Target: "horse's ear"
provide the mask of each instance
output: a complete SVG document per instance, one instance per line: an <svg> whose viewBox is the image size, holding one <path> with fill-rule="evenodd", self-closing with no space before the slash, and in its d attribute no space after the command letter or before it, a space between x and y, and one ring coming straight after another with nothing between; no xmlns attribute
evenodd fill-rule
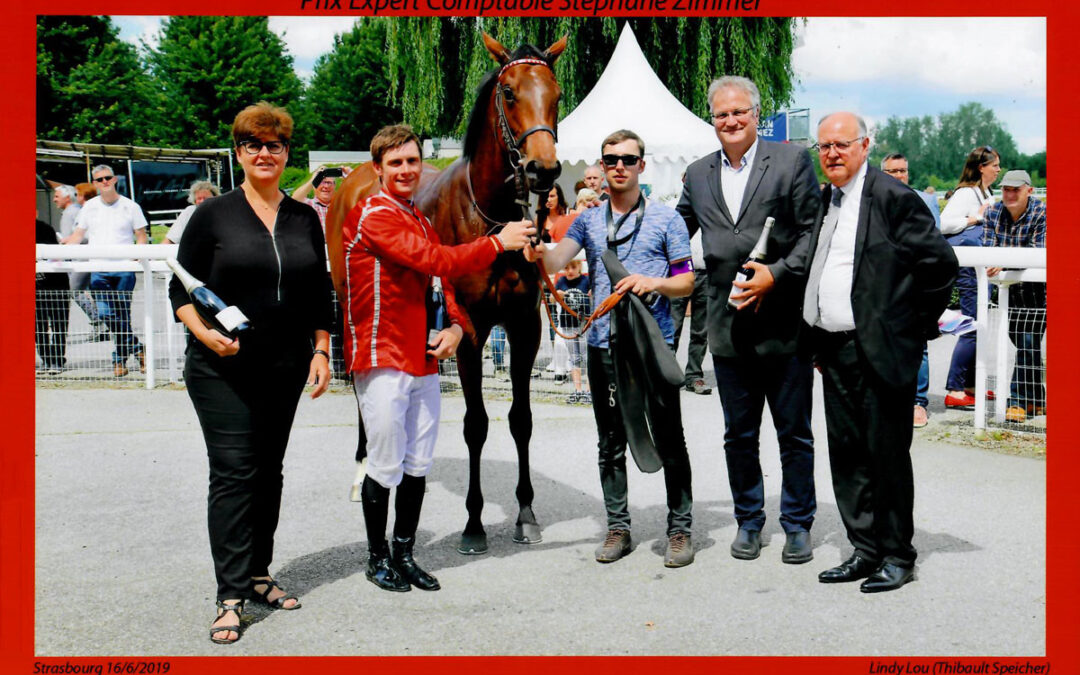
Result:
<svg viewBox="0 0 1080 675"><path fill-rule="evenodd" d="M547 48L544 53L545 60L552 64L553 64L565 49L567 45L567 40L568 36L564 35L562 38Z"/></svg>
<svg viewBox="0 0 1080 675"><path fill-rule="evenodd" d="M483 40L486 48L499 65L504 65L510 61L510 55L504 46L484 31L483 34Z"/></svg>

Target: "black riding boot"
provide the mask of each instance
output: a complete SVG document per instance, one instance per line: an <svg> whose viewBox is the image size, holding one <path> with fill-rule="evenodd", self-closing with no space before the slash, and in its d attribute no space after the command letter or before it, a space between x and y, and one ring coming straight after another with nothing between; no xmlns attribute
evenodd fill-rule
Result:
<svg viewBox="0 0 1080 675"><path fill-rule="evenodd" d="M424 496L426 481L425 477L416 477L406 474L397 488L395 503L396 519L394 528L392 564L404 580L422 590L432 591L440 589L440 584L436 578L419 567L412 556L418 522Z"/></svg>
<svg viewBox="0 0 1080 675"><path fill-rule="evenodd" d="M362 503L369 544L369 559L365 577L381 589L392 591L411 591L410 583L403 579L391 563L389 548L385 538L385 534L389 503L389 489L380 485L368 476L364 480L362 488Z"/></svg>

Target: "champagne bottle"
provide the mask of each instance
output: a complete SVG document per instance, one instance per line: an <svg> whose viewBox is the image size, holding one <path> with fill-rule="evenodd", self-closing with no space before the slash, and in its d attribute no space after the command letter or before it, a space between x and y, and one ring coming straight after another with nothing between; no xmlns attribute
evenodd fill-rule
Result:
<svg viewBox="0 0 1080 675"><path fill-rule="evenodd" d="M175 260L171 258L165 261L183 285L200 317L211 327L228 337L235 338L252 328L248 319L238 307L227 305L221 298L188 272Z"/></svg>
<svg viewBox="0 0 1080 675"><path fill-rule="evenodd" d="M432 350L437 334L451 325L446 308L445 298L442 288L441 279L434 276L426 300L428 334L427 339L427 347Z"/></svg>
<svg viewBox="0 0 1080 675"><path fill-rule="evenodd" d="M759 238L745 262L736 275L735 281L742 283L749 281L754 275L754 269L746 266L748 262L762 262L766 257L769 235L774 223L774 217L767 217L764 224L762 232ZM732 308L736 308L743 302L734 300L730 297L745 290L733 284L729 296L728 305Z"/></svg>

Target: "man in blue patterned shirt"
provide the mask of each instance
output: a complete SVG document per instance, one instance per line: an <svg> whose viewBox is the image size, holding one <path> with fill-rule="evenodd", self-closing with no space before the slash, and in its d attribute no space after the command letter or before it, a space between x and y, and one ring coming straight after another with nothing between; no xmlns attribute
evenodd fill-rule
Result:
<svg viewBox="0 0 1080 675"><path fill-rule="evenodd" d="M1041 362L1041 342L1046 329L1045 284L1037 282L1023 282L1009 286L1009 336L1017 350L1005 420L1012 422L1024 422L1028 416L1045 414L1045 389L1042 383ZM1029 174L1022 170L1007 171L1001 182L1002 199L989 208L984 217L982 246L1045 248L1046 224L1046 205L1034 196ZM1002 269L993 267L987 270L988 276L995 277Z"/></svg>
<svg viewBox="0 0 1080 675"><path fill-rule="evenodd" d="M645 167L644 143L633 131L621 130L610 134L601 144L602 159L611 196L602 206L587 209L575 219L561 242L548 252L542 246L527 251L527 257L542 255L548 269L560 269L583 248L586 252L593 303L598 306L613 292L645 295L655 292L661 297L649 307L669 347L675 336L669 298L689 295L693 289L694 277L687 228L679 213L659 202L646 200L638 180ZM607 516L608 533L595 552L597 562L612 563L632 550L627 494L626 452L627 442L620 408L614 395L615 369L609 344L610 319L607 315L594 322L588 334L587 373L593 397L593 409L598 431L599 469ZM690 466L679 410L679 387L672 385L668 390L655 393L674 414L652 428L663 463L668 509L667 529L668 543L664 561L666 567L680 567L690 564L694 557L691 539L692 503ZM630 273L613 287L600 257L611 247Z"/></svg>

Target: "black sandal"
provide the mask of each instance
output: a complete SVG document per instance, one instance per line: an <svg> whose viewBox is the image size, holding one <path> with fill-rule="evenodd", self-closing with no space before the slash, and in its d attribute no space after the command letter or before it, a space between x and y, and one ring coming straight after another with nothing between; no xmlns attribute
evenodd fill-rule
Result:
<svg viewBox="0 0 1080 675"><path fill-rule="evenodd" d="M243 616L244 601L242 599L237 603L227 604L219 599L216 603L218 611L214 621L215 623L228 612L236 612L239 623L235 626L211 626L209 633L211 641L217 644L232 644L239 640L242 634ZM235 633L237 637L231 639L227 638L218 638L214 636L220 633L229 633L231 632Z"/></svg>
<svg viewBox="0 0 1080 675"><path fill-rule="evenodd" d="M252 592L257 600L265 604L274 609L289 610L295 610L301 608L301 603L296 595L288 593L272 601L268 600L271 592L275 588L281 591L286 592L277 583L273 578L268 579L252 579ZM258 585L267 585L265 592L259 592L254 589ZM292 600L296 601L294 605L290 606L285 606L285 601Z"/></svg>

